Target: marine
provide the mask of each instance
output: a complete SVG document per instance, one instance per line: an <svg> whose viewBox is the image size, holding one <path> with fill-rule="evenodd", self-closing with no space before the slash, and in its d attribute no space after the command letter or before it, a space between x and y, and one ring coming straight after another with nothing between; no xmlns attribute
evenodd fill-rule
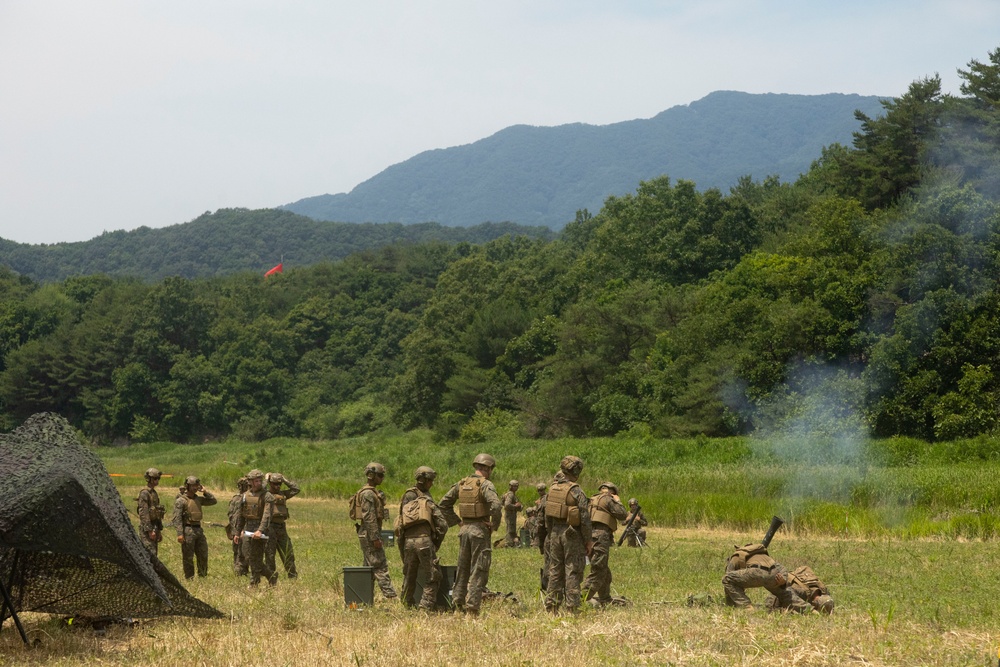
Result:
<svg viewBox="0 0 1000 667"><path fill-rule="evenodd" d="M248 562L244 556L241 545L233 539L237 532L237 525L242 506L242 496L249 488L249 483L245 476L237 480L237 492L230 500L227 512L228 520L226 527L226 534L232 548L233 556L233 572L238 576L247 576L249 569Z"/></svg>
<svg viewBox="0 0 1000 667"><path fill-rule="evenodd" d="M158 554L158 544L162 539L163 524L162 520L165 515L165 507L161 505L156 487L159 483L162 472L155 468L150 468L145 471L144 476L148 485L139 492L137 500L137 514L139 518L139 534L142 543L154 556Z"/></svg>
<svg viewBox="0 0 1000 667"><path fill-rule="evenodd" d="M448 522L430 494L430 490L436 478L436 473L431 467L421 466L415 470L415 485L402 494L397 521L397 543L400 550L403 566L402 600L406 606L418 606L421 610L430 611L435 608L442 575L437 558L437 553L448 530ZM417 590L418 579L424 581L422 590Z"/></svg>
<svg viewBox="0 0 1000 667"><path fill-rule="evenodd" d="M383 482L385 475L385 467L377 462L371 462L365 468L366 484L352 497L350 518L357 522L355 526L365 565L373 568L374 575L384 598L391 600L397 599L397 594L392 585L388 569L388 564L381 535L383 521L388 515L384 494L377 487Z"/></svg>
<svg viewBox="0 0 1000 667"><path fill-rule="evenodd" d="M495 488L490 479L496 465L495 457L482 452L473 459L474 473L453 485L441 500L440 507L450 527L460 523L459 540L459 550L455 583L453 589L453 601L458 611L474 617L478 616L483 596L487 588L492 559L491 534L500 528L502 505Z"/></svg>
<svg viewBox="0 0 1000 667"><path fill-rule="evenodd" d="M621 504L617 486L611 482L602 482L599 488L599 493L589 498L589 507L594 545L590 558L591 570L583 585L583 589L588 589L587 600L592 600L599 606L605 606L612 603L611 586L613 578L609 563L610 552L619 521L625 520L628 510Z"/></svg>
<svg viewBox="0 0 1000 667"><path fill-rule="evenodd" d="M545 606L550 613L557 613L563 605L572 615L578 613L581 600L581 586L586 559L592 552L594 546L588 498L577 483L585 465L579 457L566 455L560 463L560 470L550 487L545 504L546 544L548 559L548 583L546 591Z"/></svg>
<svg viewBox="0 0 1000 667"><path fill-rule="evenodd" d="M271 472L264 476L268 486L268 490L274 501L274 505L271 518L269 539L265 541L264 556L268 568L277 575L276 556L279 556L288 579L293 579L297 578L297 572L292 541L287 532L286 523L289 516L287 505L287 500L299 494L300 490L299 486L293 481L276 472Z"/></svg>
<svg viewBox="0 0 1000 667"><path fill-rule="evenodd" d="M762 587L776 597L778 606L801 613L807 613L813 609L788 586L789 575L786 569L770 557L765 546L759 542L738 547L727 561L726 573L722 581L727 604L749 610L754 610L752 602L746 593L746 589L758 587Z"/></svg>
<svg viewBox="0 0 1000 667"><path fill-rule="evenodd" d="M174 505L173 524L177 532L177 541L181 544L183 570L186 579L195 577L195 559L197 559L197 573L200 578L208 575L208 544L202 527L203 515L202 507L216 505L217 499L201 485L199 478L195 476L188 476L185 481L185 493L177 497Z"/></svg>
<svg viewBox="0 0 1000 667"><path fill-rule="evenodd" d="M504 546L509 548L517 546L518 542L517 531L517 523L518 513L522 511L523 506L517 495L519 484L519 480L510 480L508 490L501 499L502 508L506 527L506 533Z"/></svg>
<svg viewBox="0 0 1000 667"><path fill-rule="evenodd" d="M833 613L835 604L828 588L808 565L803 565L790 572L788 576L787 586L800 598L809 604L815 610L821 614L828 615ZM767 603L768 610L784 610L790 608L783 605L777 596L769 596Z"/></svg>
<svg viewBox="0 0 1000 667"><path fill-rule="evenodd" d="M630 498L628 502L629 509L629 513L625 521L626 525L631 519L633 514L638 513L635 519L632 523L626 534L626 544L630 547L639 547L646 546L646 532L645 527L649 524L643 512L639 508L637 498Z"/></svg>
<svg viewBox="0 0 1000 667"><path fill-rule="evenodd" d="M270 585L276 585L277 577L273 570L267 566L264 556L264 544L269 536L271 520L274 508L274 500L270 493L263 488L264 473L258 469L254 469L245 474L250 487L241 496L240 509L237 519L236 531L233 540L242 547L242 553L248 564L250 572L250 589L258 586L262 578L267 580Z"/></svg>

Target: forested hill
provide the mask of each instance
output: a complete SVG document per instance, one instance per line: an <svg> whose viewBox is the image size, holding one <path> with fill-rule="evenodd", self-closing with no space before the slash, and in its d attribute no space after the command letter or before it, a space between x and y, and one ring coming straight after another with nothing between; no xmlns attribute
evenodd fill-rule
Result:
<svg viewBox="0 0 1000 667"><path fill-rule="evenodd" d="M433 223L406 226L399 224L358 224L322 222L277 209L226 209L203 215L190 222L157 229L144 227L131 231L113 231L84 242L31 245L0 239L0 264L40 282L58 281L74 275L105 274L115 276L131 276L146 280L157 280L171 275L189 278L219 276L241 271L266 271L283 259L287 267L294 267L341 259L353 253L393 244L437 241L482 243L508 234L547 238L552 234L547 228L528 228L508 223L489 223L467 228L452 228Z"/></svg>
<svg viewBox="0 0 1000 667"><path fill-rule="evenodd" d="M473 144L424 152L385 170L354 188L350 193L310 197L281 207L316 219L349 222L400 222L406 224L433 221L446 225L471 225L486 221L508 221L560 229L581 209L599 210L607 196L630 193L638 182L665 175L695 182L700 189L715 187L726 191L746 175L759 179L774 175L793 181L819 157L823 147L835 143L849 144L860 125L853 114L856 109L873 116L881 114L880 97L837 94L817 95L755 94L717 91L694 103L669 109L654 117L600 126L573 124L551 127L512 126Z"/></svg>

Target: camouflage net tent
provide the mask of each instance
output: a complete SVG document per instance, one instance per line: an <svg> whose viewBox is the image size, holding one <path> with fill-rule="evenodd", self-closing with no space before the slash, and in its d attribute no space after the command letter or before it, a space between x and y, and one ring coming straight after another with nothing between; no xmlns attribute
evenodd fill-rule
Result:
<svg viewBox="0 0 1000 667"><path fill-rule="evenodd" d="M101 461L78 441L75 431L63 418L47 412L33 416L14 432L0 435L0 570L0 583L8 591L15 612L27 611L91 617L148 617L175 615L211 618L223 616L219 611L190 595L164 565L143 547L117 491Z"/></svg>

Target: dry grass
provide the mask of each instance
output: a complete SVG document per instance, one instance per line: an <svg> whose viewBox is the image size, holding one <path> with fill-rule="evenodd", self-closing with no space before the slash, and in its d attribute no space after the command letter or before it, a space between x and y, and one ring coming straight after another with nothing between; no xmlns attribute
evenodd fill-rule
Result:
<svg viewBox="0 0 1000 667"><path fill-rule="evenodd" d="M992 609L1000 589L995 573L997 543L973 542L843 541L828 537L777 535L771 553L788 566L809 562L830 585L839 605L833 617L738 612L721 605L686 607L685 599L690 592L719 594L723 560L733 544L760 537L716 531L650 529L651 549L619 549L612 553L616 592L634 601L632 607L586 612L575 618L547 616L537 592L538 552L530 549L495 550L491 589L518 594L519 603L489 602L478 621L447 614L425 615L379 599L372 609L349 610L344 607L342 567L360 564L360 556L343 501L294 499L290 527L302 576L296 581L282 580L276 588L247 592L245 579L234 579L228 567L229 552L221 530L212 528L210 577L190 582L190 591L225 612L229 618L217 621L170 618L143 621L137 628L111 627L103 637L88 629L69 630L48 615L23 615L35 648L26 651L8 620L0 634L0 663L14 665L274 665L561 665L586 662L602 665L996 665L999 617ZM180 572L179 550L169 534L161 546L161 557L173 572ZM441 560L454 563L456 537L449 535ZM389 552L393 582L400 580L398 551ZM225 502L222 496L207 518L222 521Z"/></svg>

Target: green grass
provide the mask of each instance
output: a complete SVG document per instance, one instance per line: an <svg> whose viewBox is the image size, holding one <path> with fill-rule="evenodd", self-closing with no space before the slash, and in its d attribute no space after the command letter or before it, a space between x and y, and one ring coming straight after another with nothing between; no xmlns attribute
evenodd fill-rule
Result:
<svg viewBox="0 0 1000 667"><path fill-rule="evenodd" d="M624 497L637 496L649 517L660 525L674 527L710 527L756 530L774 513L784 518L792 531L855 537L885 536L990 539L1000 536L1000 462L992 454L997 444L986 439L934 445L899 439L866 443L849 455L834 447L834 455L823 454L825 443L807 443L794 455L786 446L743 438L668 440L614 438L574 440L509 440L480 444L435 442L428 431L410 433L313 442L279 438L262 443L223 442L198 445L150 444L121 449L103 448L97 451L111 472L138 475L150 465L175 475L177 483L188 474L198 474L210 488L233 489L237 478L251 468L282 472L301 484L304 498L346 498L363 483L363 468L370 459L382 462L389 471L383 488L393 498L412 485L413 470L427 464L439 472L439 486L455 481L469 471L471 459L480 451L488 451L499 460L494 479L501 491L512 477L522 482L522 496L533 498L533 483L550 481L563 455L573 452L587 462L581 485L592 493L605 478L617 483ZM175 481L164 479L163 487L173 486ZM125 485L136 478L118 478Z"/></svg>

